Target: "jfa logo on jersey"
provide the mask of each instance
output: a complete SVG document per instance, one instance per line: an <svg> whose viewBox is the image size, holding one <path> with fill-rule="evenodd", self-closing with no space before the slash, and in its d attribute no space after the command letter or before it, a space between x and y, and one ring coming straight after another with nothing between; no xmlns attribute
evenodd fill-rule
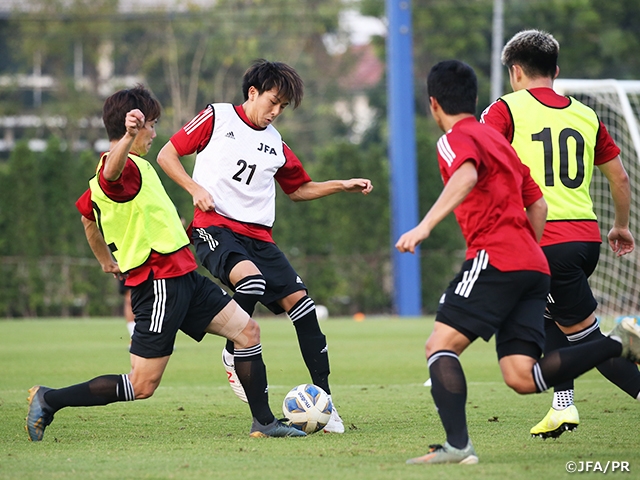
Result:
<svg viewBox="0 0 640 480"><path fill-rule="evenodd" d="M277 155L277 153L275 149L274 148L262 143L260 143L260 145L257 150L260 151L273 155Z"/></svg>

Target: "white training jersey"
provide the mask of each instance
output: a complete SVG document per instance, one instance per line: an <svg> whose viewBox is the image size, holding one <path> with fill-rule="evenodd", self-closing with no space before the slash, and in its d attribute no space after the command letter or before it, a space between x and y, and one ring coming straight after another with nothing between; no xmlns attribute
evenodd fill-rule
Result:
<svg viewBox="0 0 640 480"><path fill-rule="evenodd" d="M232 104L218 103L211 105L215 118L211 139L205 148L197 154L192 178L213 196L216 212L223 216L240 222L249 223L272 227L275 220L275 176L278 169L284 165L286 161L281 134L271 125L264 129L255 129L241 119Z"/></svg>

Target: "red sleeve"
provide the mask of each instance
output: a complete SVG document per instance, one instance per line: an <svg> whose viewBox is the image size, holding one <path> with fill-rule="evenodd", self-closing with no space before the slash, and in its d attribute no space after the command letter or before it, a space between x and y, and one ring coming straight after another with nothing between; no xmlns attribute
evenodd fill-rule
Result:
<svg viewBox="0 0 640 480"><path fill-rule="evenodd" d="M99 172L99 185L106 195L111 199L118 202L127 202L134 198L140 190L141 186L141 175L138 166L129 158L128 158L120 178L112 182L107 180L103 176L103 169L101 168Z"/></svg>
<svg viewBox="0 0 640 480"><path fill-rule="evenodd" d="M621 149L617 146L607 130L605 125L600 120L600 125L596 142L594 165L600 165L606 163L617 157L620 153Z"/></svg>
<svg viewBox="0 0 640 480"><path fill-rule="evenodd" d="M82 195L75 203L76 207L81 214L86 218L92 221L96 221L96 219L93 210L93 206L91 198L91 192L88 188Z"/></svg>
<svg viewBox="0 0 640 480"><path fill-rule="evenodd" d="M530 174L530 169L524 163L520 163L523 176L522 197L525 208L531 205L538 200L543 196L542 191L533 179Z"/></svg>
<svg viewBox="0 0 640 480"><path fill-rule="evenodd" d="M286 160L284 165L276 172L275 179L286 194L290 194L294 192L302 185L311 181L310 177L305 170L300 161L288 146L283 141L283 149Z"/></svg>
<svg viewBox="0 0 640 480"><path fill-rule="evenodd" d="M513 121L510 113L508 107L505 102L501 100L497 100L486 108L481 115L480 122L491 126L495 129L510 142L513 140Z"/></svg>
<svg viewBox="0 0 640 480"><path fill-rule="evenodd" d="M209 142L213 131L214 114L213 107L209 105L181 129L170 138L171 142L180 156L184 156L199 152L203 150Z"/></svg>
<svg viewBox="0 0 640 480"><path fill-rule="evenodd" d="M478 170L480 161L480 155L468 136L462 134L458 134L455 130L441 136L437 143L438 159L441 173L445 184L457 169L464 163L469 161L473 162L474 165Z"/></svg>

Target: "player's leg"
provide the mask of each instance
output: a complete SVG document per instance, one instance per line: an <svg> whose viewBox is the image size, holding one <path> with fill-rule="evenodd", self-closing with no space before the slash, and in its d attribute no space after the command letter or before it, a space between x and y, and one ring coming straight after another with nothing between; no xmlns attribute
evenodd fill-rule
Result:
<svg viewBox="0 0 640 480"><path fill-rule="evenodd" d="M250 316L254 313L255 306L264 293L266 282L262 276L260 270L249 259L242 237L235 235L227 229L212 226L205 228L197 228L193 229L192 239L198 258L205 268L215 277L234 291L233 299ZM228 339L222 351L222 360L230 386L234 392L242 401L247 402L247 398L241 383L236 373L234 359L234 342Z"/></svg>
<svg viewBox="0 0 640 480"><path fill-rule="evenodd" d="M170 356L148 359L131 355L132 368L130 374L112 375L103 375L82 383L58 389L36 386L30 389L29 406L29 411L27 419L27 430L32 441L38 441L42 439L45 429L52 421L55 413L59 410L66 407L78 407L101 406L116 402L144 399L150 397L158 386Z"/></svg>
<svg viewBox="0 0 640 480"><path fill-rule="evenodd" d="M589 287L587 279L597 264L599 253L599 243L568 242L542 247L549 264L551 275L550 289L545 316L546 339L544 353L568 347L570 344L562 325L571 326L582 321L593 313L597 305ZM570 379L554 387L554 394L551 408L540 422L530 429L531 434L542 438L557 437L565 431L575 429L579 423L579 413L573 402L574 394L574 381Z"/></svg>
<svg viewBox="0 0 640 480"><path fill-rule="evenodd" d="M318 320L314 301L307 295L306 290L299 290L288 295L279 301L282 308L286 311L294 326L302 356L309 372L313 383L326 391L333 404L331 418L322 430L326 433L344 433L344 423L338 412L337 407L332 396L329 384L330 367L326 337L321 330Z"/></svg>
<svg viewBox="0 0 640 480"><path fill-rule="evenodd" d="M611 337L603 337L602 339L587 345L579 345L561 349L548 353L538 361L527 355L517 355L511 354L500 359L500 366L506 384L518 393L523 394L537 393L545 391L549 388L570 378L576 378L609 358L618 357L624 352L622 343ZM634 341L640 342L640 329Z"/></svg>
<svg viewBox="0 0 640 480"><path fill-rule="evenodd" d="M458 357L468 346L472 342L469 338L454 328L443 323L436 322L425 347L427 362L432 382L431 393L441 418L446 434L448 443L455 448L462 449L467 446L469 439L467 430L465 409L467 394L466 380Z"/></svg>
<svg viewBox="0 0 640 480"><path fill-rule="evenodd" d="M321 330L318 320L314 301L307 294L307 289L300 277L291 265L286 257L275 244L253 240L243 243L248 256L257 267L266 280L266 289L260 301L275 314L286 312L293 323L303 359L309 371L312 383L323 389L331 398L331 391L328 379L330 372L327 343L326 337ZM331 421L326 425L324 431L332 433L344 433L344 426L334 402Z"/></svg>
<svg viewBox="0 0 640 480"><path fill-rule="evenodd" d="M454 328L441 322L436 321L434 328L426 344L426 352L427 362L432 383L431 393L446 434L446 443L442 445L431 445L428 453L420 457L410 459L406 462L412 464L433 463L457 463L470 464L477 463L478 459L469 437L466 420L466 410L467 386L465 376L459 360L459 356L471 342L469 338Z"/></svg>
<svg viewBox="0 0 640 480"><path fill-rule="evenodd" d="M521 297L496 335L496 345L500 365L506 384L519 393L524 394L542 392L555 385L577 377L609 358L620 356L622 351L621 343L613 338L604 337L589 344L574 345L547 353L539 360L543 347L543 316L545 309L545 299L549 286L549 278L535 272L514 272L509 274L514 284L527 285L527 290Z"/></svg>
<svg viewBox="0 0 640 480"><path fill-rule="evenodd" d="M228 276L230 285L233 285L234 292L233 299L249 316L253 314L255 306L262 296L265 290L266 282L255 265L243 255L233 253L229 257L226 263L226 269L231 270ZM247 402L247 396L244 390L242 383L238 377L235 366L234 353L235 346L232 340L228 339L222 352L222 361L226 371L229 383L235 393L242 401Z"/></svg>
<svg viewBox="0 0 640 480"><path fill-rule="evenodd" d="M497 336L497 343L500 365L506 384L519 393L525 394L542 392L556 384L561 383L570 378L575 378L611 358L623 356L632 361L640 361L640 327L628 322L619 324L609 335L585 344L575 345L548 353L541 359L537 359L541 350L540 345L527 338L526 322L521 322L520 327L521 336L514 336L507 342ZM523 319L534 309L529 308L519 311ZM529 332L535 329L535 319L531 319Z"/></svg>
<svg viewBox="0 0 640 480"><path fill-rule="evenodd" d="M225 264L225 271L228 271L229 284L231 285L234 291L233 299L249 316L253 315L256 305L263 297L266 287L266 281L257 266L243 254L231 253L228 258ZM228 340L226 346L226 351L233 356L234 350L234 343Z"/></svg>
<svg viewBox="0 0 640 480"><path fill-rule="evenodd" d="M543 248L549 261L552 277L550 289L553 301L548 304L550 317L556 320L559 328L566 337L569 345L580 345L604 338L594 312L598 305L588 283L588 278L596 267L599 258L600 244L593 242L572 242ZM532 428L531 433L542 437L557 436L566 429L565 423L579 423L578 412L572 404L573 391L562 391L556 386L551 415L545 416L546 425L541 425L544 421ZM632 397L637 399L640 392L640 373L634 363L624 358L616 357L607 360L596 367L604 376ZM554 350L554 344L544 350Z"/></svg>
<svg viewBox="0 0 640 480"><path fill-rule="evenodd" d="M129 374L123 375L103 375L82 383L58 389L49 389L41 396L53 414L64 407L95 406L105 405L119 401L130 401L148 398L153 395L159 384L170 357L148 358L139 357L131 354L131 370Z"/></svg>
<svg viewBox="0 0 640 480"><path fill-rule="evenodd" d="M131 372L126 375L103 375L83 383L60 389L51 389L44 387L33 387L30 391L27 427L31 440L41 440L46 426L52 422L54 413L63 407L92 406L105 405L115 402L146 398L152 395L159 383L172 351L176 333L182 318L173 314L176 309L174 290L171 286L167 287L165 280L155 280L151 279L132 289L132 307L139 322L132 338L131 351Z"/></svg>
<svg viewBox="0 0 640 480"><path fill-rule="evenodd" d="M466 415L467 384L463 370L458 357L478 336L488 341L499 326L501 320L511 309L517 295L510 291L503 294L499 272L488 264L488 260L484 252L480 252L477 258L466 261L441 298L433 330L426 344L426 354L431 382L431 393L446 434L446 442L441 445L431 445L428 454L411 459L406 463L421 464L460 463L477 463L478 459L468 433ZM501 282L509 287L514 283L507 279Z"/></svg>
<svg viewBox="0 0 640 480"><path fill-rule="evenodd" d="M596 367L607 379L624 391L633 398L638 400L640 392L640 372L635 363L625 358L619 357L615 357L604 362ZM562 327L571 345L578 345L596 341L606 336L601 332L598 319L593 314L584 321L577 324L569 328Z"/></svg>
<svg viewBox="0 0 640 480"><path fill-rule="evenodd" d="M577 242L569 244L576 257L575 261L580 267L572 282L573 289L569 293L576 303L572 309L573 315L560 316L558 321L559 327L566 336L571 345L577 345L589 343L603 338L604 336L600 329L599 322L595 314L596 301L587 280L595 269L599 258L600 243ZM604 362L596 367L606 378L633 398L638 399L640 392L640 372L634 362L622 357L614 357Z"/></svg>
<svg viewBox="0 0 640 480"><path fill-rule="evenodd" d="M42 440L45 428L53 421L55 412L65 407L76 406L93 406L106 405L114 402L134 400L132 387L128 375L102 375L86 382L59 389L54 389L42 386L35 386L30 389L28 398L29 406L26 428L30 441L38 441Z"/></svg>
<svg viewBox="0 0 640 480"><path fill-rule="evenodd" d="M235 345L234 361L236 373L246 396L252 414L253 420L250 435L256 437L271 437L304 436L304 433L277 420L269 407L268 398L266 369L262 356L262 347L260 341L260 330L258 324L242 309L233 301L223 294L221 289L204 277L199 277L198 297L205 301L197 301L195 306L189 311L189 318L201 318L211 311L215 312L214 317L205 329L206 332L222 336L232 341Z"/></svg>
<svg viewBox="0 0 640 480"><path fill-rule="evenodd" d="M330 421L323 428L324 433L344 433L344 423L339 413L331 393L329 382L330 369L326 336L321 332L314 301L307 295L305 290L300 290L280 300L280 304L287 313L294 326L302 356L310 374L313 383L326 391L333 405Z"/></svg>
<svg viewBox="0 0 640 480"><path fill-rule="evenodd" d="M328 378L330 373L326 336L322 332L318 321L314 301L307 295L305 290L298 290L278 302L287 313L295 328L301 353L308 369L313 383L331 394Z"/></svg>
<svg viewBox="0 0 640 480"><path fill-rule="evenodd" d="M565 431L573 431L579 424L579 413L573 402L574 398L574 380L570 379L555 386L552 405L543 419L530 429L530 435L545 438L551 437L556 438ZM560 329L555 322L545 316L545 341L544 352L545 354L549 352L570 346L569 341L564 333Z"/></svg>
<svg viewBox="0 0 640 480"><path fill-rule="evenodd" d="M230 254L226 267L229 271L229 279L234 291L233 299L249 316L253 315L256 304L261 301L266 289L266 282L261 272L255 264L244 255L236 254Z"/></svg>

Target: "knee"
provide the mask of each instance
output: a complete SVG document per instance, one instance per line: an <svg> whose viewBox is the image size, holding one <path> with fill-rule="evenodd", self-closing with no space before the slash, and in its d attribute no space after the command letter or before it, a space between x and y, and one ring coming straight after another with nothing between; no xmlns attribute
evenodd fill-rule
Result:
<svg viewBox="0 0 640 480"><path fill-rule="evenodd" d="M241 335L243 341L238 341L239 339L233 340L237 348L247 348L251 346L256 345L260 342L260 328L258 323L254 320L250 318L246 326Z"/></svg>
<svg viewBox="0 0 640 480"><path fill-rule="evenodd" d="M514 372L503 374L506 385L519 394L530 394L536 392L535 384L533 381L533 379L526 375L520 375Z"/></svg>
<svg viewBox="0 0 640 480"><path fill-rule="evenodd" d="M136 374L134 369L129 375L129 376L136 400L146 399L152 396L159 385L161 378L152 378L144 376L142 377Z"/></svg>
<svg viewBox="0 0 640 480"><path fill-rule="evenodd" d="M150 382L142 382L138 384L132 384L134 389L135 397L136 400L146 399L151 397L154 393L157 388L158 384L154 382Z"/></svg>
<svg viewBox="0 0 640 480"><path fill-rule="evenodd" d="M425 344L425 356L427 359L430 357L440 349L438 345L436 345L436 342L431 338L433 337L429 337Z"/></svg>

